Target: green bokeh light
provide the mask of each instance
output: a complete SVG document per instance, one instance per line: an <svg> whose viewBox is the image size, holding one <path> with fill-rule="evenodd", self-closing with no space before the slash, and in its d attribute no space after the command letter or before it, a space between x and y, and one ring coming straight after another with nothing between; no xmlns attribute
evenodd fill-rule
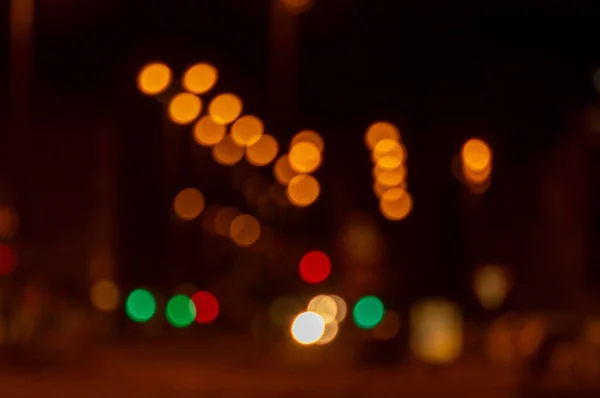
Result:
<svg viewBox="0 0 600 398"><path fill-rule="evenodd" d="M357 326L364 329L369 329L378 325L384 317L384 306L381 300L375 296L365 296L358 300L353 310L353 319Z"/></svg>
<svg viewBox="0 0 600 398"><path fill-rule="evenodd" d="M126 312L129 318L136 322L147 322L153 317L156 311L156 301L153 295L149 291L142 289L133 290L128 297L125 306Z"/></svg>
<svg viewBox="0 0 600 398"><path fill-rule="evenodd" d="M196 316L196 309L195 305L191 299L184 295L176 295L169 300L166 309L166 317L170 324L180 328L189 326L194 320Z"/></svg>

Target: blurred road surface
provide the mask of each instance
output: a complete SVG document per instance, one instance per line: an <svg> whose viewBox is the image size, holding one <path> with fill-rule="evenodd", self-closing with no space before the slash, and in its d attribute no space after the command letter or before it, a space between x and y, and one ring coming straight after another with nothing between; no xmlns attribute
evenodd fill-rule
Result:
<svg viewBox="0 0 600 398"><path fill-rule="evenodd" d="M492 371L480 364L465 364L444 369L432 369L423 367L371 368L359 368L342 363L317 364L308 362L271 364L241 359L235 363L212 358L208 360L194 353L194 348L175 350L125 347L105 349L91 354L85 365L60 367L35 373L10 370L0 371L0 396L14 398L124 397L132 398L243 397L271 398L342 397L346 398L395 397L478 397L495 398L514 397L515 385L514 375L509 372Z"/></svg>

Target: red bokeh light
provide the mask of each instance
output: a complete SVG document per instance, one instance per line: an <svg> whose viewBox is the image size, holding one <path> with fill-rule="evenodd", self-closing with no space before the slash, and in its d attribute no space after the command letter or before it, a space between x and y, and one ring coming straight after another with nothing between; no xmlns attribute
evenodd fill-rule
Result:
<svg viewBox="0 0 600 398"><path fill-rule="evenodd" d="M299 265L299 272L302 278L305 282L314 284L322 282L329 276L331 269L331 262L328 256L324 253L320 251L312 251L304 255Z"/></svg>
<svg viewBox="0 0 600 398"><path fill-rule="evenodd" d="M0 275L4 275L8 274L13 271L16 265L16 256L14 252L10 246L4 244L0 244Z"/></svg>
<svg viewBox="0 0 600 398"><path fill-rule="evenodd" d="M202 324L206 324L210 323L214 321L218 315L219 311L219 305L218 301L214 295L209 292L205 291L201 291L194 294L191 298L196 308L196 313L195 322Z"/></svg>

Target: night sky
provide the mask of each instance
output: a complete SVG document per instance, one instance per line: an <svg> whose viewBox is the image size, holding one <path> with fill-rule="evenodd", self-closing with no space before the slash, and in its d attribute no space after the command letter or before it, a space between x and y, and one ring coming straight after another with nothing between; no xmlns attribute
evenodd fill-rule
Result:
<svg viewBox="0 0 600 398"><path fill-rule="evenodd" d="M135 75L146 62L163 60L178 74L193 62L206 61L218 66L221 78L216 91L234 91L244 99L246 111L262 116L268 129L284 147L298 130L311 127L325 137L325 164L317 174L324 188L319 202L308 210L269 222L286 240L298 240L298 249L316 247L331 250L333 238L347 214L360 210L376 219L387 239L389 251L384 266L393 277L383 295L400 303L425 294L442 294L472 304L466 270L477 261L499 261L518 267L526 263L523 244L513 229L520 229L536 210L536 167L539 157L555 145L596 97L590 78L600 61L597 30L599 9L541 7L505 2L502 9L454 5L442 7L433 2L405 5L385 1L317 0L314 9L298 18L296 63L296 91L280 102L272 97L272 64L269 60L269 5L267 1L137 1L125 2L109 1L39 0L36 18L35 70L36 92L47 102L57 99L64 116L72 112L74 130L88 123L114 132L117 138L119 233L118 237L120 278L125 285L148 284L166 287L187 281L205 285L227 271L211 263L229 263L232 248L210 241L213 249L227 253L223 258L204 260L202 236L190 228L173 232L167 215L171 196L187 185L198 185L209 201L251 210L231 185L230 173L201 155L194 161L184 128L169 127L159 104L136 91ZM415 202L413 213L404 223L387 223L378 213L363 136L368 125L377 120L389 120L399 126L408 152L408 183ZM488 241L466 259L463 250L462 189L450 171L450 161L465 140L473 136L485 138L494 150L493 183L483 202L472 206L484 208ZM178 136L173 141L177 163L168 171L162 161L165 133ZM278 261L294 263L294 253ZM271 167L260 172L270 179ZM6 22L6 6L0 16ZM560 18L561 14L580 15Z"/></svg>

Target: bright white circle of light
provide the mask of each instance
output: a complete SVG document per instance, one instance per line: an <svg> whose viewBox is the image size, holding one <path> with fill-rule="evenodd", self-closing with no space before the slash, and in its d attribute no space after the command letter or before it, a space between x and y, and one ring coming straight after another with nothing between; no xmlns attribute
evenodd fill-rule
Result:
<svg viewBox="0 0 600 398"><path fill-rule="evenodd" d="M291 333L293 338L299 343L305 345L315 344L322 336L325 330L325 322L321 316L314 312L307 311L299 314L294 320L291 327Z"/></svg>

